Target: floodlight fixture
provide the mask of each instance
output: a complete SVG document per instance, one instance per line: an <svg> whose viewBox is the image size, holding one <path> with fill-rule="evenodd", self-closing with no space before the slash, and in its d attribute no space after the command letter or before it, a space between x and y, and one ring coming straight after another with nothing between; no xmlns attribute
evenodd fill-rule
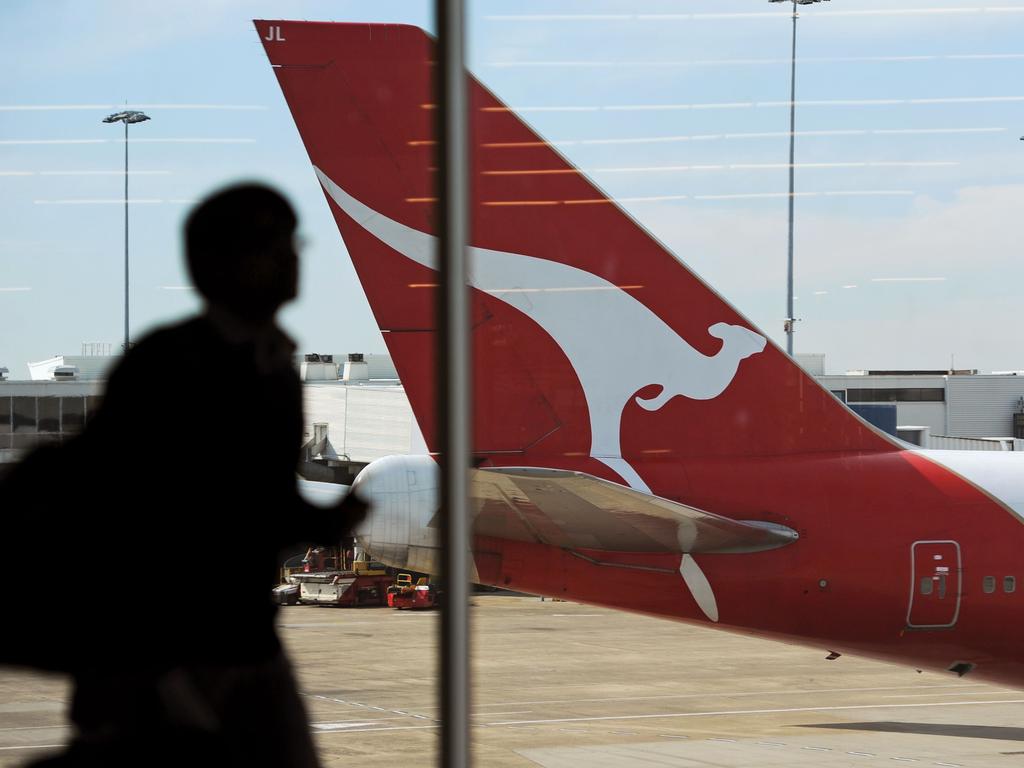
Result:
<svg viewBox="0 0 1024 768"><path fill-rule="evenodd" d="M141 111L128 110L112 114L104 118L102 122L106 123L123 122L126 124L132 124L146 121L151 119Z"/></svg>

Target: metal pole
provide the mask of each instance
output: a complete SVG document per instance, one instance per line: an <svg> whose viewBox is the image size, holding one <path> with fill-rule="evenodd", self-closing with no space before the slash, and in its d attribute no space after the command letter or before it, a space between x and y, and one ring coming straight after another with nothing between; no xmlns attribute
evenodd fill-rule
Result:
<svg viewBox="0 0 1024 768"><path fill-rule="evenodd" d="M462 0L435 0L438 30L437 111L439 262L437 379L441 478L440 530L443 543L442 572L446 593L442 605L440 649L441 763L442 768L466 768L470 765L469 740L469 589L468 554L470 545L468 492L470 452L471 380L467 246L469 199L467 149L468 142L466 78L464 67L464 20Z"/></svg>
<svg viewBox="0 0 1024 768"><path fill-rule="evenodd" d="M785 326L787 353L793 356L793 335L795 327L794 306L794 262L793 258L794 244L794 213L795 191L794 165L795 161L795 91L796 53L797 3L793 0L792 31L790 118L789 164L788 227L787 293L787 317Z"/></svg>
<svg viewBox="0 0 1024 768"><path fill-rule="evenodd" d="M125 136L125 167L124 190L124 217L125 223L124 262L124 289L125 297L124 320L124 332L123 353L127 354L130 342L129 337L129 224L128 201L128 121L124 120Z"/></svg>

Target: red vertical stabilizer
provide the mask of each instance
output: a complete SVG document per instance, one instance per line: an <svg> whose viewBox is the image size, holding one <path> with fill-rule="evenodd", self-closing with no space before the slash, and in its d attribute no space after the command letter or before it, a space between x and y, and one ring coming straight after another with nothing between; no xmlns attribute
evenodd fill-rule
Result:
<svg viewBox="0 0 1024 768"><path fill-rule="evenodd" d="M468 76L470 93L475 397L475 450L493 464L575 468L663 495L676 492L668 465L691 458L776 456L802 453L899 450L893 443L853 415L475 79ZM396 25L260 21L255 23L428 444L434 449L435 168L432 85L434 42L421 28Z"/></svg>

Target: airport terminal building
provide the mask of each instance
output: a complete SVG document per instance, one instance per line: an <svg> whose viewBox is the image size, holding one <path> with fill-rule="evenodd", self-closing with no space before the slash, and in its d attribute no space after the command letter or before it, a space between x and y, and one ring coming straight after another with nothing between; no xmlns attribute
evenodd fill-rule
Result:
<svg viewBox="0 0 1024 768"><path fill-rule="evenodd" d="M1024 450L1024 376L1017 372L980 374L975 371L861 371L838 375L824 375L822 356L800 356L800 362L832 393L877 426L923 447L981 450ZM295 361L304 385L305 427L302 474L310 479L348 483L369 461L388 455L423 451L423 440L389 354L306 354ZM7 374L0 378L0 464L9 463L36 445L59 441L82 430L101 400L106 373L117 356L58 356L29 366L30 380L12 380ZM225 413L224 425L249 415Z"/></svg>

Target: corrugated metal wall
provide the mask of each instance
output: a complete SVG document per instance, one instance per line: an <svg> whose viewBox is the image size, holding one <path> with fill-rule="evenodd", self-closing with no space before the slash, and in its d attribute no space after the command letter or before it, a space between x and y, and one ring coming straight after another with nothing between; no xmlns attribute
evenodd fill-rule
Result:
<svg viewBox="0 0 1024 768"><path fill-rule="evenodd" d="M996 440L977 438L940 436L936 435L930 435L927 448L947 450L966 450L997 451L1014 450L1014 443L1019 442L1012 439Z"/></svg>
<svg viewBox="0 0 1024 768"><path fill-rule="evenodd" d="M928 426L933 434L944 434L946 430L947 403L913 403L903 402L897 404L897 420L899 426Z"/></svg>
<svg viewBox="0 0 1024 768"><path fill-rule="evenodd" d="M1024 377L1014 376L950 376L947 382L948 434L966 437L994 437L1011 436L1013 432L1013 416L1019 400L1024 394Z"/></svg>
<svg viewBox="0 0 1024 768"><path fill-rule="evenodd" d="M411 408L403 388L399 386L351 386L332 382L323 384L309 383L303 386L306 430L311 438L313 423L324 422L328 423L328 439L337 453L347 455L352 462L368 462L391 454L407 454L411 451L414 426Z"/></svg>

